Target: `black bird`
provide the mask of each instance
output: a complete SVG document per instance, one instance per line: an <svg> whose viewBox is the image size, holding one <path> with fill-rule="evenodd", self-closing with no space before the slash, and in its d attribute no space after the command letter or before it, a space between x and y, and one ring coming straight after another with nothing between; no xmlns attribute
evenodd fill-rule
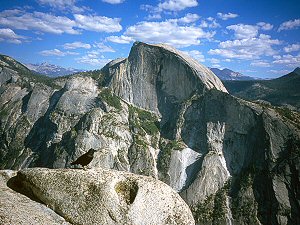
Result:
<svg viewBox="0 0 300 225"><path fill-rule="evenodd" d="M89 150L89 151L78 158L78 159L71 163L71 165L73 165L80 164L85 170L85 166L87 166L92 160L94 156L94 152L97 151L92 148L90 149Z"/></svg>

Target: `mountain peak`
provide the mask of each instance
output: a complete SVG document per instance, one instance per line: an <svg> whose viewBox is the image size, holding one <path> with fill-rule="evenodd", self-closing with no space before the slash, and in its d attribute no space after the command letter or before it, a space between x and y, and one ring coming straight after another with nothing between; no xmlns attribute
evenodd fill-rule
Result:
<svg viewBox="0 0 300 225"><path fill-rule="evenodd" d="M72 68L65 68L57 65L51 64L47 62L41 62L43 63L30 64L26 64L26 65L30 70L35 72L41 74L51 77L63 76L72 74L78 72L82 72L83 70L76 69Z"/></svg>
<svg viewBox="0 0 300 225"><path fill-rule="evenodd" d="M241 73L233 71L227 68L222 69L214 68L209 68L212 72L222 80L253 80L257 79L249 76L246 76Z"/></svg>

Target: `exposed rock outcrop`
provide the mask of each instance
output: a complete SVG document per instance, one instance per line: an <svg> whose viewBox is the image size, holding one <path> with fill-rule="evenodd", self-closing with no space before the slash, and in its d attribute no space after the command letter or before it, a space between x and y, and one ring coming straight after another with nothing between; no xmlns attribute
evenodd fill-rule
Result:
<svg viewBox="0 0 300 225"><path fill-rule="evenodd" d="M294 113L290 113L269 105L248 102L229 95L219 79L206 68L174 49L164 45L151 45L143 43L135 43L128 58L112 61L101 70L59 79L43 81L35 79L16 69L14 75L19 79L8 79L1 85L0 108L0 135L0 167L17 169L37 166L55 168L68 167L70 162L91 148L98 150L91 164L92 167L112 168L155 177L167 183L178 192L191 208L198 224L300 224L299 203L300 128ZM37 107L34 103L39 99L43 104Z"/></svg>
<svg viewBox="0 0 300 225"><path fill-rule="evenodd" d="M30 210L38 209L33 215L27 214L26 224L67 224L63 218L73 224L80 224L85 225L89 224L116 225L124 224L133 225L163 225L167 224L182 225L190 225L195 224L192 214L189 208L176 192L167 185L162 182L152 178L118 171L98 169L81 170L75 169L59 169L55 170L38 168L22 170L18 172L17 176L9 180L13 189L18 183L18 188L22 187L23 192L33 198L44 203L45 205L32 201L28 198L11 190L2 183L1 184L7 193L1 193L0 220L5 223L6 221L11 220L12 224L19 224L18 221L26 215L20 211L25 210L24 205L28 206ZM13 203L15 208L13 213L5 212ZM13 202L3 201L9 197L12 197ZM46 217L41 220L42 216Z"/></svg>
<svg viewBox="0 0 300 225"><path fill-rule="evenodd" d="M167 45L157 44L159 45L136 42L132 48L128 58L121 60L117 60L110 63L103 68L105 75L105 85L111 88L116 95L129 102L139 107L153 111L159 114L163 114L163 110L167 106L171 104L184 102L196 93L202 94L207 90L214 88L221 91L227 92L221 81L207 68L203 66L193 59L181 52Z"/></svg>
<svg viewBox="0 0 300 225"><path fill-rule="evenodd" d="M0 173L0 203L0 224L6 225L7 224L19 225L28 224L37 225L42 224L65 225L70 225L65 219L54 212L47 207L45 205L32 200L28 197L21 194L11 189L7 185L11 186L13 181L13 177L16 177L17 171L3 170Z"/></svg>

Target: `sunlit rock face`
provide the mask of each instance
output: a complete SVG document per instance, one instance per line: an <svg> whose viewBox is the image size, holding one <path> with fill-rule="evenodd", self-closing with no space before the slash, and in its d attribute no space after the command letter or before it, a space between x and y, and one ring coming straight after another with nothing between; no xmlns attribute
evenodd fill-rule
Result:
<svg viewBox="0 0 300 225"><path fill-rule="evenodd" d="M126 171L158 178L176 190L189 205L198 224L298 224L299 220L297 195L299 188L299 163L300 135L299 126L292 116L271 106L256 104L229 95L220 80L209 70L184 54L166 45L156 45L137 42L133 46L128 58L115 60L107 64L102 70L49 81L34 80L24 72L2 63L0 107L1 120L0 167L7 169L18 169L26 167L37 167L62 168L69 167L72 161L92 148L97 150L94 159L89 166Z"/></svg>
<svg viewBox="0 0 300 225"><path fill-rule="evenodd" d="M23 218L29 224L70 224L76 224L91 225L95 224L110 225L118 225L123 224L138 225L142 224L149 225L163 225L167 224L174 225L191 225L195 224L192 214L188 206L172 188L160 181L150 177L137 175L132 173L116 171L117 170L91 169L86 170L72 169L57 169L33 168L19 171L17 174L12 171L4 171L0 173L0 186L4 189L5 194L1 192L0 197L1 202L0 209L0 220L1 224L17 224ZM7 210L12 203L15 204L13 210L8 213ZM5 182L2 183L2 178L8 179L8 187ZM25 213L24 210L28 210L32 211L36 209L32 214ZM7 201L7 194L11 197L12 202ZM12 173L10 179L8 178L9 172ZM37 201L44 203L40 205ZM18 193L20 189L22 194Z"/></svg>

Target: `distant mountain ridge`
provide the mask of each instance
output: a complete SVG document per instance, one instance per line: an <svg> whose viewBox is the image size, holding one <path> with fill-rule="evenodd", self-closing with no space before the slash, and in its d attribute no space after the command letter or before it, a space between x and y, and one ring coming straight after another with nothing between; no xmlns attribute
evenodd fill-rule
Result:
<svg viewBox="0 0 300 225"><path fill-rule="evenodd" d="M66 68L56 65L45 62L41 63L33 64L25 64L30 70L35 72L41 74L51 77L55 77L68 75L79 72L83 72L84 70L77 69L71 68Z"/></svg>
<svg viewBox="0 0 300 225"><path fill-rule="evenodd" d="M222 80L257 80L258 78L248 76L244 75L241 73L233 71L227 68L225 68L221 70L217 68L209 68L212 72Z"/></svg>
<svg viewBox="0 0 300 225"><path fill-rule="evenodd" d="M298 67L292 72L288 74L278 78L270 80L248 80L243 81L233 80L222 81L229 92L229 93L238 97L248 100L263 100L269 102L273 105L282 106L292 106L300 110L300 68Z"/></svg>

